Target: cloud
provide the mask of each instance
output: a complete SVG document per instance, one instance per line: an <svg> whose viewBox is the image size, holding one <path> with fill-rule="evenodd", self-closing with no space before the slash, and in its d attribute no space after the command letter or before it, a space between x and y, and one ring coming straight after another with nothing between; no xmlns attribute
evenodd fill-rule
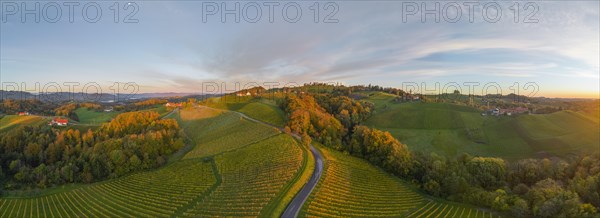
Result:
<svg viewBox="0 0 600 218"><path fill-rule="evenodd" d="M2 64L9 60L28 60L28 65L50 72L68 71L67 78L78 72L104 72L88 76L99 78L118 78L125 74L131 74L149 89L153 87L167 87L171 89L193 91L204 81L291 81L295 82L328 81L372 83L381 82L396 86L403 81L416 79L479 78L485 81L500 78L524 78L534 80L547 80L551 77L564 83L576 84L575 78L598 78L600 66L599 21L598 2L535 2L541 7L536 17L541 22L532 24L515 23L508 8L512 3L501 3L506 12L499 23L486 23L478 15L474 23L467 22L466 17L459 23L421 23L417 17L406 23L402 23L401 2L339 2L338 23L313 23L310 10L305 11L301 23L286 23L279 18L275 23L222 23L215 17L208 23L201 23L200 3L188 2L145 2L138 25L96 25L93 33L84 34L85 39L77 39L73 26L57 25L40 30L26 26L12 25L16 33L29 33L16 36L7 31L2 31ZM32 68L13 64L8 68L2 67L3 77L7 74L17 77ZM44 34L43 30L54 33L51 41L47 42L31 36ZM136 31L123 31L131 27ZM64 61L70 57L77 61Z"/></svg>
<svg viewBox="0 0 600 218"><path fill-rule="evenodd" d="M406 71L417 72L429 71L437 73L424 73L424 75L450 75L488 72L489 75L519 77L531 77L553 73L567 67L575 68L581 71L597 68L597 61L591 61L589 57L594 51L581 42L566 40L555 33L562 30L550 28L552 19L544 20L548 15L544 14L540 19L545 21L538 25L524 25L512 23L497 24L484 23L441 24L401 23L394 7L387 8L379 6L365 8L379 16L361 17L350 16L346 22L326 26L326 24L288 24L284 23L255 25L249 28L243 25L234 37L225 37L210 43L215 43L211 53L204 50L195 53L200 62L188 63L199 71L206 71L222 79L267 79L312 80L344 80L378 74L400 74L406 76L417 75L401 73ZM570 16L574 13L564 13L567 24L577 23L577 27L559 22L556 26L567 30L571 29L586 33L588 41L595 36L583 27L582 19L590 15ZM394 72L385 72L391 69L407 69ZM469 70L457 65L469 65ZM506 18L505 22L513 20Z"/></svg>

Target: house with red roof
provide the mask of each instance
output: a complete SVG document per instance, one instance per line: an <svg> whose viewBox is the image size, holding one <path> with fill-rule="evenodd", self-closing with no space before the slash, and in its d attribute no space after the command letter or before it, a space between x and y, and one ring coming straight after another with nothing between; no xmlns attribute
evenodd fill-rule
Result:
<svg viewBox="0 0 600 218"><path fill-rule="evenodd" d="M54 125L61 126L67 126L69 121L67 120L69 119L59 118L53 118L51 122L48 124L52 126Z"/></svg>

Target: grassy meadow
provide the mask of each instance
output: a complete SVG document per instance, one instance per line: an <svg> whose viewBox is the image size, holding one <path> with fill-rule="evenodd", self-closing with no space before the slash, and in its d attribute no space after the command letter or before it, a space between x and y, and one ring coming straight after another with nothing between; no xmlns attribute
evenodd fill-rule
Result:
<svg viewBox="0 0 600 218"><path fill-rule="evenodd" d="M250 96L242 96L226 95L228 96L217 97L208 99L203 103L210 107L240 112L250 117L276 126L283 127L285 123L285 114L277 105L273 99L262 98L258 99Z"/></svg>
<svg viewBox="0 0 600 218"><path fill-rule="evenodd" d="M419 102L397 103L393 101L394 96L386 93L370 93L371 95L367 100L376 104L376 110L373 116L366 121L365 125L388 131L412 150L426 152L435 152L442 155L455 156L465 152L475 155L492 156L497 156L509 159L517 159L530 157L559 156L582 153L596 152L600 146L599 126L598 122L577 112L567 111L562 111L550 114L540 114L509 116L482 116L480 111L470 107L443 103L425 103Z"/></svg>
<svg viewBox="0 0 600 218"><path fill-rule="evenodd" d="M39 125L44 124L47 120L42 117L32 115L26 116L11 115L7 115L1 118L0 119L0 132L8 131L15 128L19 126L32 125Z"/></svg>
<svg viewBox="0 0 600 218"><path fill-rule="evenodd" d="M111 112L97 111L93 109L83 108L79 108L74 111L77 115L79 119L79 123L81 124L85 124L100 125L101 123L108 122L119 114L119 112L113 111Z"/></svg>

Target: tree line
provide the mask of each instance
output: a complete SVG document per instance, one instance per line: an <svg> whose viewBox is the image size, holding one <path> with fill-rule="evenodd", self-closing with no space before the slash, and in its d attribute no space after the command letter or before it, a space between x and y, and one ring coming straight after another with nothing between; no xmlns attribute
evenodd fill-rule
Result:
<svg viewBox="0 0 600 218"><path fill-rule="evenodd" d="M9 114L16 114L19 112L27 112L35 114L46 115L52 115L56 112L54 110L59 106L55 103L49 102L44 102L36 99L18 100L9 99L1 100L0 107L0 113Z"/></svg>
<svg viewBox="0 0 600 218"><path fill-rule="evenodd" d="M489 208L517 217L595 217L600 206L600 155L594 155L570 158L566 160L557 158L547 159L526 159L513 162L493 157L473 157L466 153L454 158L447 158L434 153L428 154L409 151L406 145L402 144L388 132L359 125L370 116L374 109L372 104L355 100L347 96L347 92L326 93L288 94L281 105L287 114L288 120L285 130L301 135L304 144L310 143L313 139L322 144L364 159L377 166L393 174L410 181L429 194L449 200L468 203Z"/></svg>
<svg viewBox="0 0 600 218"><path fill-rule="evenodd" d="M155 112L132 112L120 114L110 122L103 125L96 130L81 131L77 129L59 129L44 125L36 126L23 126L0 134L0 179L3 183L0 189L12 190L26 188L45 188L51 186L68 183L89 183L109 178L115 178L133 172L146 169L156 168L165 164L169 155L180 149L185 144L179 134L179 127L176 121L171 119L159 119L159 114Z"/></svg>

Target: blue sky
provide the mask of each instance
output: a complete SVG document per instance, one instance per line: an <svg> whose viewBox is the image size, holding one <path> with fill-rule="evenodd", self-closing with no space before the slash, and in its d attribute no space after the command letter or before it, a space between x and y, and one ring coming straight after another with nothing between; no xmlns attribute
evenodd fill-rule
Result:
<svg viewBox="0 0 600 218"><path fill-rule="evenodd" d="M464 6L462 19L455 23L433 21L433 16L425 23L420 22L419 16L410 16L406 23L402 21L402 2L388 1L366 1L336 2L340 9L335 16L339 23L314 23L309 6L315 2L303 1L299 3L304 13L297 23L286 22L281 15L281 6L275 9L274 23L268 22L264 7L261 21L254 23L229 21L223 24L218 15L207 16L209 22L202 22L202 1L152 1L139 3L138 23L113 23L112 11L108 8L113 2L102 2L103 16L97 23L86 23L81 16L81 5L75 16L75 23L69 23L65 10L59 22L22 23L18 15L7 16L4 12L0 30L1 81L27 84L55 82L95 82L107 87L114 82L134 82L140 85L140 92L201 92L202 82L279 82L283 85L289 82L340 82L344 84L376 84L386 86L400 87L406 82L433 84L476 82L483 84L495 82L502 86L504 94L510 93L509 86L516 82L522 85L533 81L540 87L537 96L568 97L598 97L600 74L599 1L538 1L539 10L535 15L538 23L515 23L509 8L513 2L500 2L503 15L497 23L485 22L481 14L481 7L476 8L473 23L469 23ZM528 11L521 11L521 21ZM321 10L321 19L328 12ZM228 6L233 7L234 2L227 2ZM121 20L127 11L122 11Z"/></svg>

